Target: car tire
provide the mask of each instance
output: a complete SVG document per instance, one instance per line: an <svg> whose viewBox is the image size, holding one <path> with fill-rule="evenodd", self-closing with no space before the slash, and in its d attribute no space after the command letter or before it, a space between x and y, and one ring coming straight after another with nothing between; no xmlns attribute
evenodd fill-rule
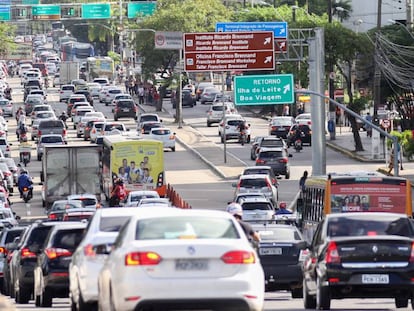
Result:
<svg viewBox="0 0 414 311"><path fill-rule="evenodd" d="M330 306L331 302L329 287L323 286L322 287L321 281L319 277L317 277L317 283L316 288L317 286L316 293L316 308L320 310L330 310Z"/></svg>
<svg viewBox="0 0 414 311"><path fill-rule="evenodd" d="M175 152L175 147L171 147L172 152Z"/></svg>
<svg viewBox="0 0 414 311"><path fill-rule="evenodd" d="M116 117L114 117L114 121L118 121L118 118Z"/></svg>
<svg viewBox="0 0 414 311"><path fill-rule="evenodd" d="M250 159L253 160L255 160L255 158L251 152L250 157Z"/></svg>
<svg viewBox="0 0 414 311"><path fill-rule="evenodd" d="M303 280L303 296L304 308L307 309L315 309L316 307L316 297L308 294L308 292L305 280Z"/></svg>
<svg viewBox="0 0 414 311"><path fill-rule="evenodd" d="M209 122L207 122L207 127L211 127L211 123Z"/></svg>
<svg viewBox="0 0 414 311"><path fill-rule="evenodd" d="M53 297L52 296L51 291L45 288L42 293L40 297L40 306L43 307L51 307L52 305L52 301Z"/></svg>
<svg viewBox="0 0 414 311"><path fill-rule="evenodd" d="M396 308L407 308L408 304L408 297L395 297L395 304Z"/></svg>
<svg viewBox="0 0 414 311"><path fill-rule="evenodd" d="M77 138L81 138L82 135L81 134L77 134Z"/></svg>
<svg viewBox="0 0 414 311"><path fill-rule="evenodd" d="M16 303L22 304L26 304L29 303L29 302L31 295L30 291L26 289L23 287L19 287L19 289L15 294L15 299Z"/></svg>
<svg viewBox="0 0 414 311"><path fill-rule="evenodd" d="M295 288L291 290L291 297L294 298L303 298L303 289L301 288Z"/></svg>
<svg viewBox="0 0 414 311"><path fill-rule="evenodd" d="M108 104L109 103L105 102L105 106L108 106Z"/></svg>

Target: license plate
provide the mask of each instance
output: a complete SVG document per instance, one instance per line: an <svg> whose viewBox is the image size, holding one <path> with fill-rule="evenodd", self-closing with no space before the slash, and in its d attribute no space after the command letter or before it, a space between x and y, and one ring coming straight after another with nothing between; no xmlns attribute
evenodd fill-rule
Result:
<svg viewBox="0 0 414 311"><path fill-rule="evenodd" d="M385 274L363 274L362 277L362 283L365 284L388 284L389 282L389 275Z"/></svg>
<svg viewBox="0 0 414 311"><path fill-rule="evenodd" d="M278 130L281 131L285 131L285 128L283 127L279 127Z"/></svg>
<svg viewBox="0 0 414 311"><path fill-rule="evenodd" d="M127 108L122 109L123 112L128 112L130 110Z"/></svg>
<svg viewBox="0 0 414 311"><path fill-rule="evenodd" d="M282 249L280 248L260 248L259 250L259 254L262 255L282 255Z"/></svg>
<svg viewBox="0 0 414 311"><path fill-rule="evenodd" d="M209 269L208 260L202 259L177 259L175 263L175 269L181 271L204 271Z"/></svg>

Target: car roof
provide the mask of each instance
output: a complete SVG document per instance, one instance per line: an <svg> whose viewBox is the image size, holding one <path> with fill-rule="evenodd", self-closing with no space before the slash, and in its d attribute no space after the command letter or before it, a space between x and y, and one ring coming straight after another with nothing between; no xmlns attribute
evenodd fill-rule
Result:
<svg viewBox="0 0 414 311"><path fill-rule="evenodd" d="M273 169L269 166L248 166L250 167L245 167L243 171L243 172L247 170L271 170Z"/></svg>
<svg viewBox="0 0 414 311"><path fill-rule="evenodd" d="M261 147L259 153L263 152L274 151L283 151L284 149L285 148L275 147Z"/></svg>
<svg viewBox="0 0 414 311"><path fill-rule="evenodd" d="M267 179L268 177L268 175L262 174L253 174L249 175L242 175L241 174L240 179Z"/></svg>
<svg viewBox="0 0 414 311"><path fill-rule="evenodd" d="M240 204L242 205L244 203L268 203L272 205L273 206L271 202L268 198L264 197L259 197L259 196L257 197L247 197L242 199Z"/></svg>
<svg viewBox="0 0 414 311"><path fill-rule="evenodd" d="M102 217L117 216L125 216L123 215L129 216L135 214L137 210L137 208L125 207L117 207L113 208L109 207L107 207L103 208L97 209L96 213L97 215Z"/></svg>
<svg viewBox="0 0 414 311"><path fill-rule="evenodd" d="M168 208L162 209L161 215L159 209L155 209L152 207L141 207L143 208L136 209L134 214L131 219L135 220L139 220L157 217L165 217L184 216L188 216L192 217L196 216L207 217L217 217L232 220L234 221L234 217L229 213L225 211L214 210L192 209Z"/></svg>

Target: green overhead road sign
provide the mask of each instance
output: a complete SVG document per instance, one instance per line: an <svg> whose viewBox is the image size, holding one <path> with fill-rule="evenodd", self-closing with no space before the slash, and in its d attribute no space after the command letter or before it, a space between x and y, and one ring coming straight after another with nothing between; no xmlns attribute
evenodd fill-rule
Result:
<svg viewBox="0 0 414 311"><path fill-rule="evenodd" d="M277 74L275 75L257 75L237 76L234 78L235 100L235 104L240 106L243 105L263 105L286 104L292 103L295 101L294 92L294 80L292 74Z"/></svg>
<svg viewBox="0 0 414 311"><path fill-rule="evenodd" d="M61 15L60 5L35 5L33 6L32 7L32 12L33 20L59 20Z"/></svg>
<svg viewBox="0 0 414 311"><path fill-rule="evenodd" d="M10 21L11 19L11 13L10 6L0 6L0 21Z"/></svg>
<svg viewBox="0 0 414 311"><path fill-rule="evenodd" d="M110 12L111 8L109 3L95 3L91 4L82 4L82 15L81 17L85 19L106 19L110 18Z"/></svg>
<svg viewBox="0 0 414 311"><path fill-rule="evenodd" d="M129 2L128 5L127 10L127 14L128 18L134 18L153 15L156 8L156 2Z"/></svg>

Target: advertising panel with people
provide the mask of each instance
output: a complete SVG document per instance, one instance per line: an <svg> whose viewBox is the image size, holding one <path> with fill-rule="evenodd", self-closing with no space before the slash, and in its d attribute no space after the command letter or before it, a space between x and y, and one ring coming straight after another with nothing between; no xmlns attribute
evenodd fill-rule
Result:
<svg viewBox="0 0 414 311"><path fill-rule="evenodd" d="M110 135L104 137L103 145L102 166L102 183L105 196L109 199L115 180L122 180L127 192L137 190L156 190L161 196L165 196L166 192L164 165L164 154L162 142L147 139L143 139L138 136L124 135Z"/></svg>

